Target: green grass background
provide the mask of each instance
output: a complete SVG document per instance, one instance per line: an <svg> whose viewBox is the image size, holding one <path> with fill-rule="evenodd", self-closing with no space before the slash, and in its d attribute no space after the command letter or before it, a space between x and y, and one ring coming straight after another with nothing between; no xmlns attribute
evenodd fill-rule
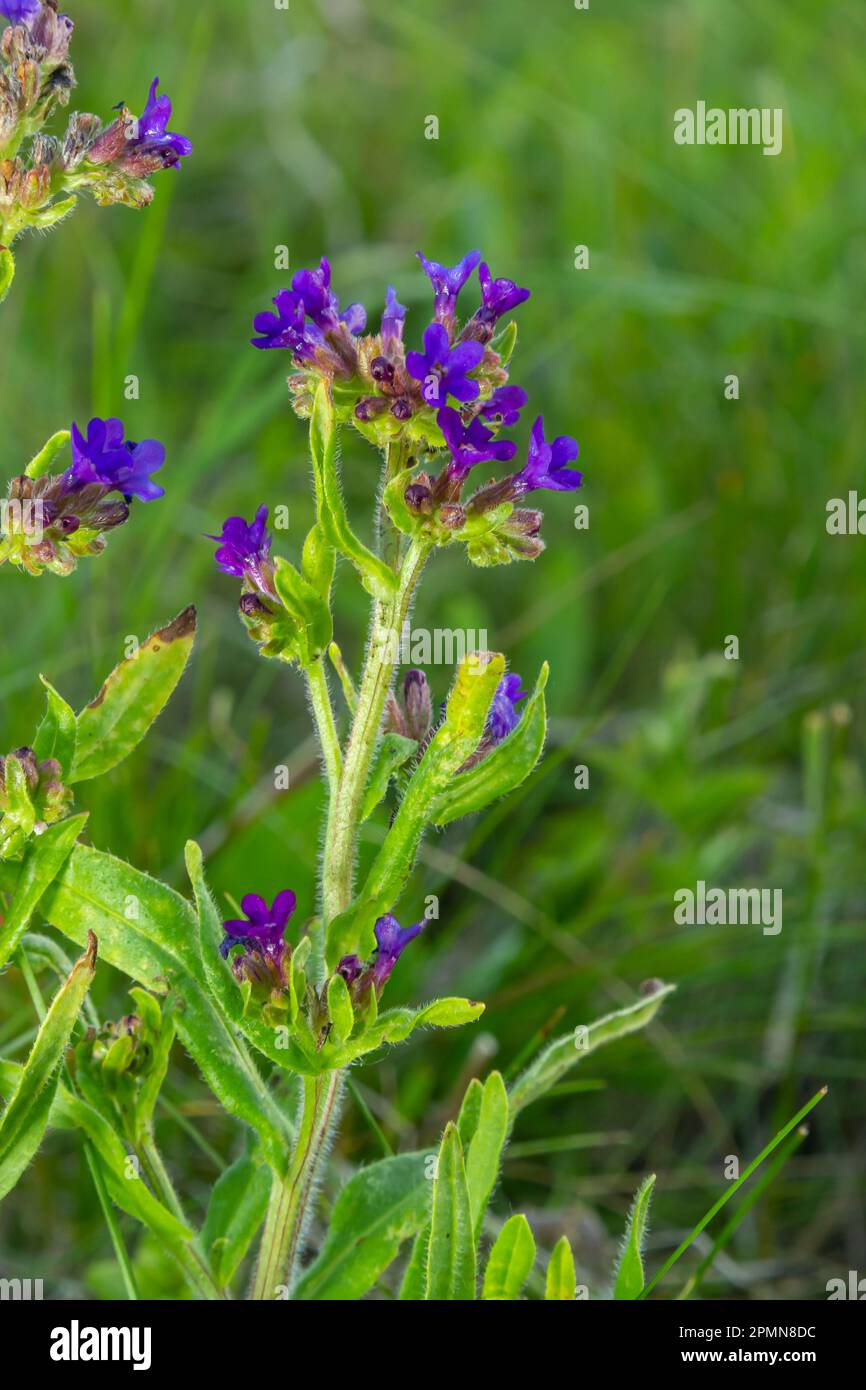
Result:
<svg viewBox="0 0 866 1390"><path fill-rule="evenodd" d="M574 531L568 498L545 497L547 551L534 565L475 571L455 552L437 556L415 610L416 625L482 628L527 679L549 657L551 728L545 762L517 796L429 841L400 909L407 920L436 892L441 916L403 959L388 989L392 1003L460 992L489 1002L476 1029L422 1037L355 1075L394 1145L431 1144L473 1073L512 1066L541 1031L564 1031L628 1000L641 979L659 975L680 985L659 1026L591 1059L570 1088L521 1117L495 1213L526 1209L544 1247L568 1231L587 1276L603 1279L633 1191L644 1172L657 1171L651 1268L722 1190L725 1155L747 1160L823 1081L831 1085L810 1133L704 1285L705 1296L825 1298L825 1280L864 1267L864 640L864 538L826 535L825 502L863 485L865 12L851 0L816 9L812 0L622 0L577 12L568 0L376 4L374 0L210 1L205 6L73 0L78 109L140 106L156 72L196 150L180 173L161 176L149 211L101 210L88 203L51 235L19 242L17 282L0 321L3 473L17 473L49 433L95 412L121 414L132 436L166 441L165 500L135 511L106 554L65 581L0 574L2 747L28 741L41 708L40 670L78 705L91 696L133 633L141 639L192 600L200 607L200 636L186 681L148 740L115 774L81 789L94 841L183 889L182 843L200 838L219 892L297 890L303 916L313 911L320 797L304 695L292 672L258 660L236 617L236 585L215 571L204 532L264 501L289 505L293 555L312 516L304 431L287 406L284 357L248 347L250 319L288 278L274 269L274 247L287 244L293 269L330 255L337 293L377 314L389 279L410 309L407 337L419 340L430 300L414 251L448 262L479 245L495 272L531 286L512 374L531 395L549 430L578 436L591 529ZM45 1278L48 1297L118 1294L119 1278L77 1143L54 1134L0 1217L1 1272ZM199 1213L239 1138L178 1054L159 1135L190 1209ZM696 882L784 889L784 931L673 925L673 892ZM673 111L696 103L784 108L784 149L675 147ZM16 971L3 979L0 1052L21 1057L33 1032L32 1007ZM376 457L358 438L344 441L344 479L352 516L365 517L376 487ZM351 662L360 658L365 604L350 572L339 572L337 636ZM379 1152L361 1113L349 1102L334 1178ZM146 1288L174 1295L174 1273L126 1222ZM124 980L103 968L95 995L105 1017L124 1013ZM273 767L289 762L293 789L273 793ZM723 399L726 374L739 374L740 400ZM726 635L739 636L740 661L722 659ZM589 765L590 790L573 789L575 765ZM589 270L573 269L577 244L589 245ZM140 400L123 399L128 374L140 378ZM423 138L428 115L439 117L439 141ZM437 698L450 676L430 672Z"/></svg>

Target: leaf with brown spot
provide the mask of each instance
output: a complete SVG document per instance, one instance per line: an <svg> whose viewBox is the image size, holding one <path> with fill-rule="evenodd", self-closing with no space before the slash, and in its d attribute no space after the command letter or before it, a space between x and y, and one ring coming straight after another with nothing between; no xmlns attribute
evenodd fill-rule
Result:
<svg viewBox="0 0 866 1390"><path fill-rule="evenodd" d="M68 781L75 782L91 779L113 768L133 750L161 712L177 685L188 661L196 630L196 609L190 605L167 625L153 633L134 655L121 662L106 680L98 694L77 717L75 758Z"/></svg>

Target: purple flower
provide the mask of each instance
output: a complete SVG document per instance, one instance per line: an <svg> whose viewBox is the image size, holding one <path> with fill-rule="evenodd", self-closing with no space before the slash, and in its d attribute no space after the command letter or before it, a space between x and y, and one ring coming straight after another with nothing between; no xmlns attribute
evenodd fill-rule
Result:
<svg viewBox="0 0 866 1390"><path fill-rule="evenodd" d="M41 0L0 0L0 13L6 17L10 24L22 24L27 25L38 16L41 10Z"/></svg>
<svg viewBox="0 0 866 1390"><path fill-rule="evenodd" d="M302 302L304 311L323 332L336 330L342 320L353 335L362 332L366 324L366 312L361 304L352 304L341 314L339 310L339 301L330 288L331 273L329 261L323 257L317 270L299 270L292 278L292 289Z"/></svg>
<svg viewBox="0 0 866 1390"><path fill-rule="evenodd" d="M167 94L156 96L159 80L156 76L151 85L147 102L137 124L137 131L131 143L130 154L134 151L140 156L156 158L163 166L177 166L181 158L192 153L192 142L182 135L168 131L167 126L173 107Z"/></svg>
<svg viewBox="0 0 866 1390"><path fill-rule="evenodd" d="M284 934L287 923L296 906L296 894L287 889L278 893L270 908L264 899L256 894L248 894L243 897L241 905L245 918L226 920L223 924L226 935L220 946L220 954L226 959L232 946L239 944L263 954L281 954L284 944Z"/></svg>
<svg viewBox="0 0 866 1390"><path fill-rule="evenodd" d="M342 976L351 990L353 999L357 1003L363 1003L372 987L380 995L402 951L423 929L426 923L422 921L404 929L393 915L387 914L377 920L374 929L377 946L376 954L371 962L364 965L356 955L344 956L339 963L335 972Z"/></svg>
<svg viewBox="0 0 866 1390"><path fill-rule="evenodd" d="M578 442L570 436L560 436L550 443L545 442L542 417L538 416L532 428L527 462L522 471L514 476L512 483L516 496L537 489L559 490L568 491L580 488L583 474L566 466L571 461L577 458L579 450Z"/></svg>
<svg viewBox="0 0 866 1390"><path fill-rule="evenodd" d="M126 498L137 497L144 502L164 496L164 490L151 480L150 475L161 468L165 459L165 448L158 440L146 440L139 443L124 440L124 425L119 419L111 418L105 420L95 417L88 423L86 439L74 422L71 431L72 466L64 475L65 487L71 492L96 482L110 491L120 491Z"/></svg>
<svg viewBox="0 0 866 1390"><path fill-rule="evenodd" d="M444 407L437 413L437 422L445 438L452 456L448 472L453 479L463 480L475 464L496 460L504 462L512 458L516 450L515 442L508 440L494 442L493 432L486 427L478 417L474 418L468 427L464 426L460 413L452 407Z"/></svg>
<svg viewBox="0 0 866 1390"><path fill-rule="evenodd" d="M444 406L448 394L462 402L474 401L481 391L478 383L469 379L467 374L479 365L485 348L478 342L463 342L451 349L448 333L441 323L430 323L424 333L424 353L411 352L406 355L406 367L410 376L423 383L422 395L429 406Z"/></svg>
<svg viewBox="0 0 866 1390"><path fill-rule="evenodd" d="M422 921L404 929L392 914L386 914L376 922L374 931L378 949L371 967L371 979L377 990L381 991L402 951L423 929L426 922Z"/></svg>
<svg viewBox="0 0 866 1390"><path fill-rule="evenodd" d="M209 539L218 541L218 548L214 557L219 568L225 573L238 577L246 578L264 593L272 594L273 590L269 573L270 566L269 557L272 538L267 529L268 506L264 504L258 508L252 523L248 524L239 516L229 517L223 524L220 536L208 535Z"/></svg>
<svg viewBox="0 0 866 1390"><path fill-rule="evenodd" d="M299 361L311 364L315 362L317 350L324 345L324 338L320 329L314 325L306 323L304 302L300 295L291 290L283 289L272 299L278 313L267 310L256 315L253 322L254 331L260 336L251 339L252 345L262 350L288 348Z"/></svg>
<svg viewBox="0 0 866 1390"><path fill-rule="evenodd" d="M518 423L520 414L528 399L525 391L517 385L504 385L495 390L488 401L484 403L479 413L486 419L496 419L500 418L503 425L509 427Z"/></svg>
<svg viewBox="0 0 866 1390"><path fill-rule="evenodd" d="M402 341L404 324L406 313L406 307L399 302L394 287L390 285L387 288L385 308L382 317L380 330L383 347L387 347L391 343Z"/></svg>
<svg viewBox="0 0 866 1390"><path fill-rule="evenodd" d="M521 689L521 677L516 674L508 674L502 678L494 695L485 728L485 737L494 743L498 743L513 731L520 719L520 712L516 708L516 702L529 694Z"/></svg>
<svg viewBox="0 0 866 1390"><path fill-rule="evenodd" d="M479 276L482 292L482 304L475 316L476 320L490 326L494 325L502 315L526 301L530 296L530 290L518 286L510 279L501 279L493 280L487 264L482 262L479 268Z"/></svg>
<svg viewBox="0 0 866 1390"><path fill-rule="evenodd" d="M453 325L458 294L479 262L481 253L477 249L468 253L453 267L446 267L436 262L427 260L421 252L416 253L435 292L434 316L437 322L448 327Z"/></svg>

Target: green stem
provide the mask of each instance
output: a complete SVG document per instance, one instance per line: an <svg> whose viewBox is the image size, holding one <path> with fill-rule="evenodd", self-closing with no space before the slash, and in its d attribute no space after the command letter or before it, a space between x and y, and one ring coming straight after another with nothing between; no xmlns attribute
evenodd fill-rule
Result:
<svg viewBox="0 0 866 1390"><path fill-rule="evenodd" d="M415 539L408 548L401 567L398 589L392 600L374 602L366 659L337 795L331 796L326 831L323 868L323 910L325 926L348 907L351 900L358 824L362 800L381 730L383 713L399 651L402 628L410 607L414 589L429 553L429 542Z"/></svg>
<svg viewBox="0 0 866 1390"><path fill-rule="evenodd" d="M323 657L306 670L307 687L319 739L322 750L331 798L335 797L339 786L342 768L342 759L339 739L336 728L324 664Z"/></svg>
<svg viewBox="0 0 866 1390"><path fill-rule="evenodd" d="M327 1145L328 1136L335 1117L342 1084L342 1073L336 1071L302 1079L303 1095L295 1148L285 1179L275 1176L251 1296L255 1300L267 1300L289 1295L293 1283L318 1163Z"/></svg>

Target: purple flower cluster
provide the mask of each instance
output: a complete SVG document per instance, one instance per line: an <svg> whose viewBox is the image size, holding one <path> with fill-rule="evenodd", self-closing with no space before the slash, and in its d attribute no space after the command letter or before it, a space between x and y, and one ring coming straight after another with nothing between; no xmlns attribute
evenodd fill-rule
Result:
<svg viewBox="0 0 866 1390"><path fill-rule="evenodd" d="M71 495L90 484L98 484L107 492L118 491L128 500L134 497L142 501L154 500L164 495L164 490L153 481L151 475L161 468L165 460L165 446L156 440L147 440L137 443L125 439L125 427L117 418L102 419L95 417L88 423L86 437L74 422L71 431L72 465L63 476L67 492Z"/></svg>
<svg viewBox="0 0 866 1390"><path fill-rule="evenodd" d="M341 313L338 300L330 288L331 274L329 261L323 257L317 270L300 270L293 276L290 289L280 291L273 300L276 312L266 311L256 315L253 324L256 336L251 339L252 345L262 350L289 348L300 365L316 368L331 376L352 377L356 366L356 349L352 339L363 331L366 324L366 312L360 304L352 304ZM393 298L393 320L400 307Z"/></svg>
<svg viewBox="0 0 866 1390"><path fill-rule="evenodd" d="M268 507L264 503L258 509L252 522L248 524L242 517L234 516L224 521L220 536L212 535L207 537L219 544L214 558L219 568L225 573L247 580L252 589L256 589L269 596L274 594L272 564L270 558L272 538L267 528Z"/></svg>

